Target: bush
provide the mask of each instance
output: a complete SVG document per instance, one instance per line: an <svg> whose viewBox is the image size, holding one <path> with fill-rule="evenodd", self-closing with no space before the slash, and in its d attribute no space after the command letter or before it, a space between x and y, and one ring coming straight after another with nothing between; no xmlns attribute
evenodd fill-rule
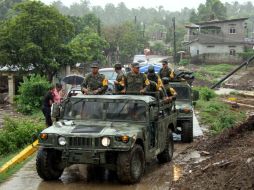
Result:
<svg viewBox="0 0 254 190"><path fill-rule="evenodd" d="M23 118L25 119L15 119L5 118L4 121L4 126L2 130L1 128L0 139L0 155L3 155L17 151L23 148L28 144L32 143L32 139L33 135L38 134L44 127L44 122L41 120Z"/></svg>
<svg viewBox="0 0 254 190"><path fill-rule="evenodd" d="M187 59L181 59L181 62L180 60L179 65L184 66L185 66L189 64L189 60Z"/></svg>
<svg viewBox="0 0 254 190"><path fill-rule="evenodd" d="M16 98L17 106L18 110L23 113L26 114L30 114L37 111L39 109L40 109L42 104L43 98L45 94L50 87L50 83L45 78L38 75L31 75L30 78L24 78L24 82L22 83L21 84L18 90L19 94Z"/></svg>
<svg viewBox="0 0 254 190"><path fill-rule="evenodd" d="M199 91L199 95L201 100L209 101L211 99L215 97L216 97L216 96L215 92L211 89L207 87L200 87L196 88L193 88Z"/></svg>

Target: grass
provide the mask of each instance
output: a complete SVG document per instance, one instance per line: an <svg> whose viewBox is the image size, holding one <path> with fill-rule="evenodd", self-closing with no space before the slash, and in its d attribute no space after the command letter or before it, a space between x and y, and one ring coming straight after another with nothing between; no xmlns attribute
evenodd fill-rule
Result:
<svg viewBox="0 0 254 190"><path fill-rule="evenodd" d="M2 183L12 175L22 168L24 165L25 164L32 159L32 156L26 160L22 162L17 164L11 168L9 169L5 172L0 174L0 183ZM0 168L3 165L15 156L18 152L14 152L16 153L12 153L2 156L0 156Z"/></svg>
<svg viewBox="0 0 254 190"><path fill-rule="evenodd" d="M199 100L197 103L196 108L199 112L199 114L201 118L201 122L204 124L209 125L212 133L217 134L224 130L223 129L232 127L239 123L243 122L246 118L246 116L244 112L240 112L239 110L234 109L229 105L221 101L217 98L213 98L213 99L209 101Z"/></svg>
<svg viewBox="0 0 254 190"><path fill-rule="evenodd" d="M230 72L235 66L230 64L219 64L217 65L206 65L199 68L194 74L196 79L199 80L206 81L214 83L218 81L221 78Z"/></svg>

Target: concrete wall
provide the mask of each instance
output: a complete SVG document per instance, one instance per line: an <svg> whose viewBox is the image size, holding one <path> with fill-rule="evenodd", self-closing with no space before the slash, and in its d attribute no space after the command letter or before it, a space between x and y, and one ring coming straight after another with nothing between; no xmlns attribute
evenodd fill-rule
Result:
<svg viewBox="0 0 254 190"><path fill-rule="evenodd" d="M231 49L234 49L236 53L242 53L244 50L244 45L240 44L238 45L214 44L201 44L197 42L195 42L190 45L190 52L191 56L196 56L197 54L198 56L197 51L199 51L199 54L215 53L228 54L229 54Z"/></svg>
<svg viewBox="0 0 254 190"><path fill-rule="evenodd" d="M191 57L191 63L194 64L219 64L223 63L232 64L239 64L244 61L243 60L243 59L237 55L236 56L232 56L228 54L214 53L210 53L212 54L204 54Z"/></svg>

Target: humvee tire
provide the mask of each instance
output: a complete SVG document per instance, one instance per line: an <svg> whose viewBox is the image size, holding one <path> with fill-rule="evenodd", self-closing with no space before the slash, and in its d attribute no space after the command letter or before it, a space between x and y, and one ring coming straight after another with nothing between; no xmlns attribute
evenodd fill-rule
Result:
<svg viewBox="0 0 254 190"><path fill-rule="evenodd" d="M42 149L44 148L40 149L39 149L36 160L36 169L39 176L43 179L47 181L50 180L57 180L62 175L63 171L63 169L57 167L61 161L61 152L56 152L58 151L47 149Z"/></svg>
<svg viewBox="0 0 254 190"><path fill-rule="evenodd" d="M166 146L164 151L157 155L157 160L158 158L159 163L163 163L170 162L172 160L173 156L173 151L174 147L173 138L172 130L170 129L169 128L168 137L166 140Z"/></svg>
<svg viewBox="0 0 254 190"><path fill-rule="evenodd" d="M181 141L185 143L189 143L193 141L193 126L191 122L184 122L183 121L182 126Z"/></svg>
<svg viewBox="0 0 254 190"><path fill-rule="evenodd" d="M131 150L127 152L123 152L119 153L117 160L117 176L120 182L128 184L139 182L144 172L145 167L145 163L144 152L141 146L136 144Z"/></svg>

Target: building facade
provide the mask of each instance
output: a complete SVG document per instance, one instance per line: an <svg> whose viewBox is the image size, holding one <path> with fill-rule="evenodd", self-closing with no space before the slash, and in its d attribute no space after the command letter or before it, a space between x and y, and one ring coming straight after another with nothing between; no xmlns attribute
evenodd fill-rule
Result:
<svg viewBox="0 0 254 190"><path fill-rule="evenodd" d="M208 62L229 62L238 63L242 60L238 55L238 53L243 53L245 45L246 29L246 25L245 21L249 18L238 18L240 19L223 20L219 21L219 20L204 22L193 24L186 26L187 30L187 33L184 38L183 42L187 50L192 57L200 57Z"/></svg>

